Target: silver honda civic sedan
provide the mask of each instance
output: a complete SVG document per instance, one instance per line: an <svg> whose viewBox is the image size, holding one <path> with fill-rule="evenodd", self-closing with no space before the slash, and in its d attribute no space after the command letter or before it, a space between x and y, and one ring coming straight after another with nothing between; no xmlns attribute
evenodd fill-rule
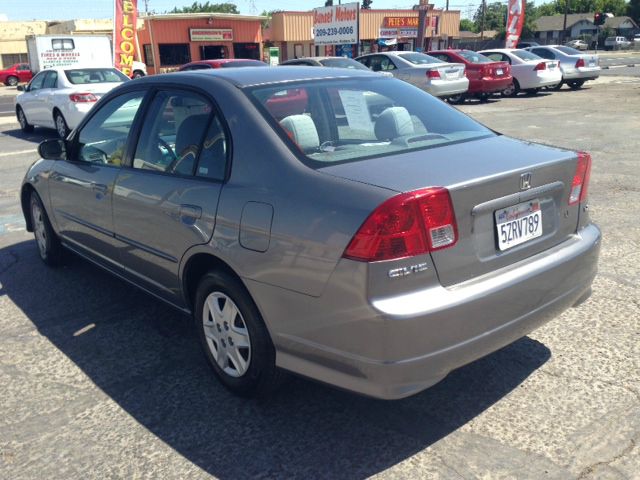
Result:
<svg viewBox="0 0 640 480"><path fill-rule="evenodd" d="M586 198L592 160L589 155L508 138L494 132L410 84L366 71L308 67L279 67L186 72L148 77L124 84L103 97L66 140L46 140L38 146L41 158L28 169L20 194L28 230L34 231L38 253L47 265L60 265L68 249L193 317L202 348L217 378L231 391L244 396L264 395L275 387L285 370L366 395L387 399L407 397L438 382L452 370L511 343L589 296L597 265L601 231L589 220Z"/></svg>

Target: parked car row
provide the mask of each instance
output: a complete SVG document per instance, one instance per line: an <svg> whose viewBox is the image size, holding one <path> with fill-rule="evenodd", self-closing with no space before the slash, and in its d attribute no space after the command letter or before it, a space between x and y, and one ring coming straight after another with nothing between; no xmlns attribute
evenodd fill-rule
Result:
<svg viewBox="0 0 640 480"><path fill-rule="evenodd" d="M28 83L34 76L30 66L28 63L17 63L3 70L0 70L0 83L1 83L7 86L15 86L21 83ZM131 78L139 78L147 75L146 65L142 62L134 61L132 71ZM78 66L84 66L79 64Z"/></svg>

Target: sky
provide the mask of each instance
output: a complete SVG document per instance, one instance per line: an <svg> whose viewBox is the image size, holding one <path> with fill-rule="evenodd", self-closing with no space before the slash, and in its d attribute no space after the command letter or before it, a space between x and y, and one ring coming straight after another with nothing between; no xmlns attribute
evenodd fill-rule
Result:
<svg viewBox="0 0 640 480"><path fill-rule="evenodd" d="M113 14L113 0L0 0L0 17L6 17L8 21L27 20L62 20L92 18L111 18ZM259 14L265 10L308 10L324 5L324 0L237 0L228 3L235 3L242 14ZM194 0L147 0L149 10L159 13L163 13L174 8L192 4ZM462 17L470 17L480 4L482 0L450 0L450 9L461 10ZM392 8L410 9L418 1L406 0L373 0L372 7L377 9ZM145 0L138 0L138 11L145 11ZM444 6L446 0L431 1L439 8ZM210 0L210 3L223 3L227 0Z"/></svg>

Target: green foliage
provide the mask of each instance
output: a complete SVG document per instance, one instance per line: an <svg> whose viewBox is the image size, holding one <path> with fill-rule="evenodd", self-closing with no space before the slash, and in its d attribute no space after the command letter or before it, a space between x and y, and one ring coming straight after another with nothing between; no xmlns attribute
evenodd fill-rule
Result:
<svg viewBox="0 0 640 480"><path fill-rule="evenodd" d="M461 19L459 29L462 31L466 31L477 32L476 25L472 20L468 19Z"/></svg>
<svg viewBox="0 0 640 480"><path fill-rule="evenodd" d="M569 4L568 13L592 13L597 11L614 14L616 16L621 16L626 15L627 9L627 4L625 0L568 0ZM564 14L565 10L566 0L553 0L553 1L539 5L537 9L540 16L560 14ZM639 0L631 0L637 3Z"/></svg>
<svg viewBox="0 0 640 480"><path fill-rule="evenodd" d="M372 0L362 0L361 4L361 8L364 9L371 9Z"/></svg>
<svg viewBox="0 0 640 480"><path fill-rule="evenodd" d="M201 3L196 1L190 6L185 6L180 8L176 7L169 13L227 13L238 14L240 13L236 5L232 3L215 3L213 4L208 1Z"/></svg>
<svg viewBox="0 0 640 480"><path fill-rule="evenodd" d="M473 18L477 31L485 30L504 30L506 25L507 5L499 2L495 2L486 5L484 19L484 26L482 23L482 5L479 6Z"/></svg>
<svg viewBox="0 0 640 480"><path fill-rule="evenodd" d="M333 0L326 0L325 3L325 7L329 6L333 6Z"/></svg>

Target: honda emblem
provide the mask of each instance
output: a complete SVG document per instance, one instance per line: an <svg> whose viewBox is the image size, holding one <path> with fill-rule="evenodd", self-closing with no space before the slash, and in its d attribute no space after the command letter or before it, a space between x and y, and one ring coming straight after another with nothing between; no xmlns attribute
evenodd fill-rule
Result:
<svg viewBox="0 0 640 480"><path fill-rule="evenodd" d="M520 189L523 190L527 190L531 188L531 179L532 175L530 172L526 172L528 173L521 174L520 181Z"/></svg>

